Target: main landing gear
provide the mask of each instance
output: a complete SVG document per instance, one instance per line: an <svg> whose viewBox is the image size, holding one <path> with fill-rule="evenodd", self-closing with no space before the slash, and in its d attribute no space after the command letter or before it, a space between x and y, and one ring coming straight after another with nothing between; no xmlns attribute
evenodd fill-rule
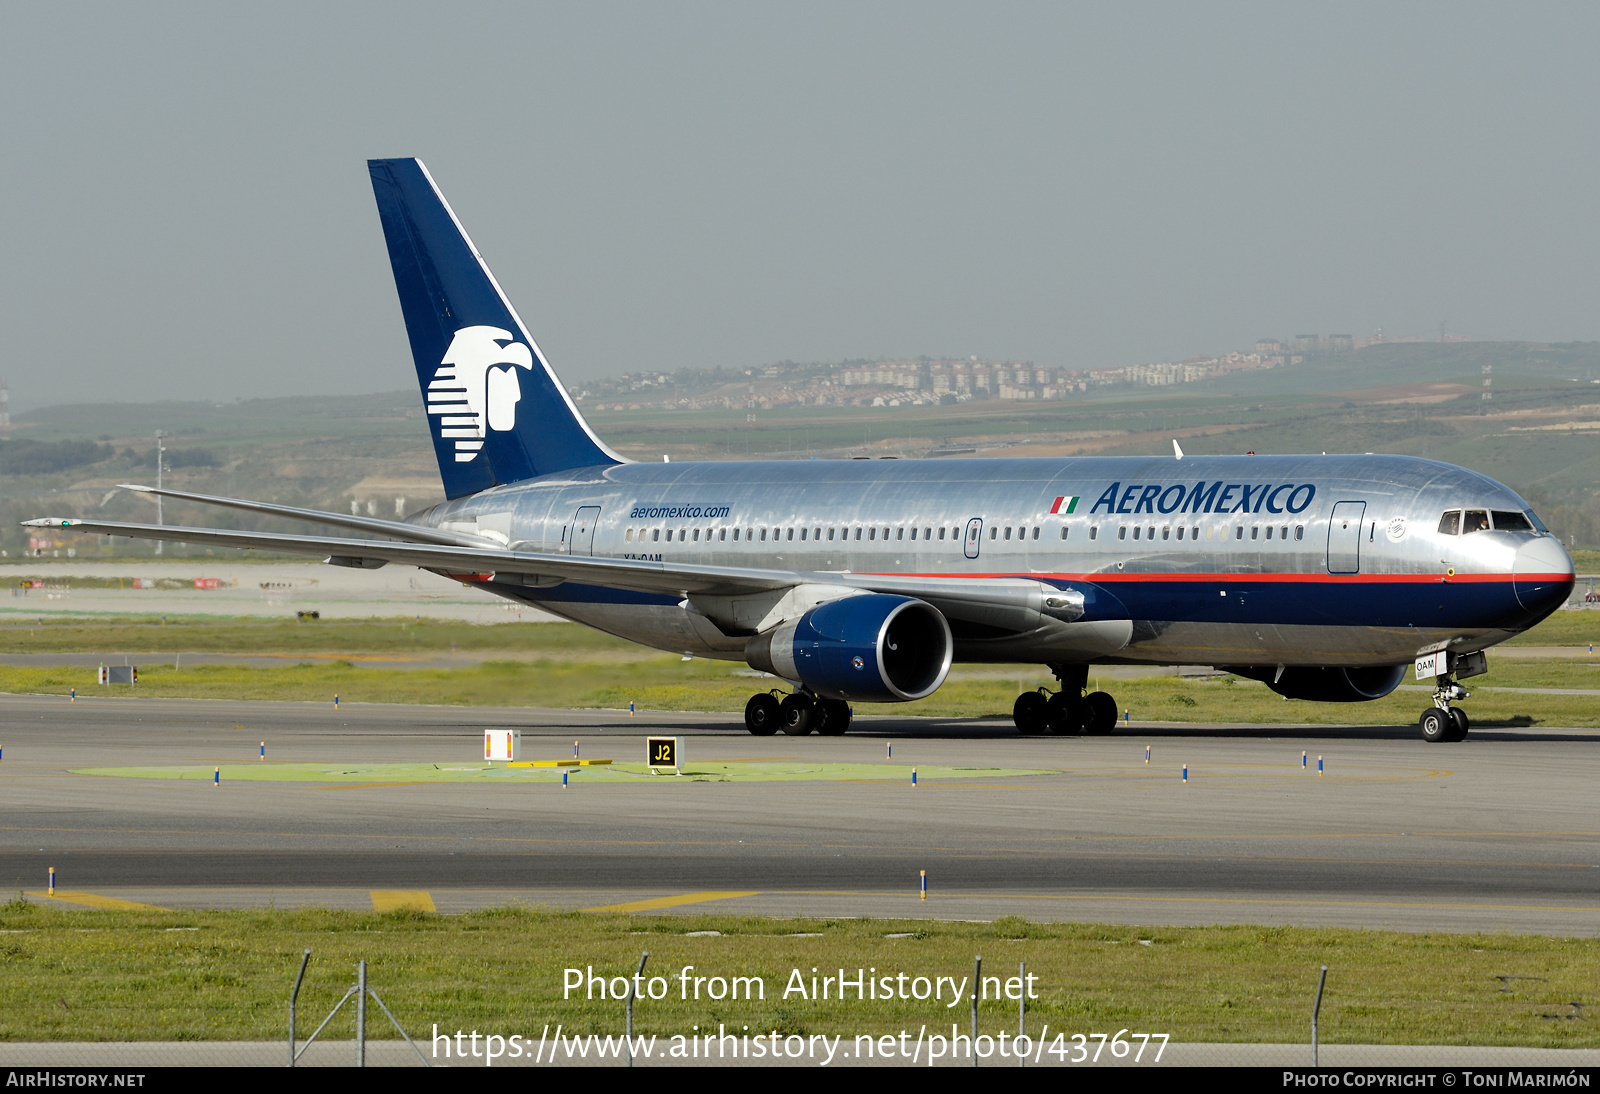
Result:
<svg viewBox="0 0 1600 1094"><path fill-rule="evenodd" d="M1458 742L1466 738L1469 728L1469 720L1465 712L1451 706L1450 702L1468 698L1471 694L1445 674L1436 677L1436 688L1433 698L1433 706L1424 710L1419 719L1419 729L1423 740L1430 743Z"/></svg>
<svg viewBox="0 0 1600 1094"><path fill-rule="evenodd" d="M1113 732L1117 719L1117 703L1110 694L1098 691L1086 695L1088 666L1084 664L1050 665L1062 688L1053 694L1042 688L1019 695L1013 707L1013 720L1020 734L1030 735L1048 732L1059 735L1106 734Z"/></svg>
<svg viewBox="0 0 1600 1094"><path fill-rule="evenodd" d="M843 735L848 729L853 717L850 705L846 701L817 697L807 692L799 691L787 695L775 691L759 693L751 697L745 708L745 724L750 734L769 737L781 729L786 735L799 736L814 732L829 736Z"/></svg>

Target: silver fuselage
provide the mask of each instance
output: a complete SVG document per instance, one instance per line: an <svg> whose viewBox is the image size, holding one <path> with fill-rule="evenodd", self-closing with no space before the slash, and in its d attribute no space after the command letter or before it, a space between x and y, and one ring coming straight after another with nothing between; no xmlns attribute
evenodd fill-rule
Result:
<svg viewBox="0 0 1600 1094"><path fill-rule="evenodd" d="M565 472L445 503L410 519L417 523L475 533L526 551L777 569L817 575L888 574L984 579L1026 577L1084 594L1088 609L1077 621L1046 620L1032 628L956 626L956 659L970 661L1329 665L1398 664L1430 649L1482 650L1532 625L1564 602L1574 578L1571 559L1556 539L1538 530L1441 534L1440 514L1455 509L1527 513L1527 503L1488 477L1448 464L1402 456L1343 456L791 461L628 464ZM620 592L569 582L532 586L490 579L491 590L646 645L702 656L742 659L747 639L692 597Z"/></svg>

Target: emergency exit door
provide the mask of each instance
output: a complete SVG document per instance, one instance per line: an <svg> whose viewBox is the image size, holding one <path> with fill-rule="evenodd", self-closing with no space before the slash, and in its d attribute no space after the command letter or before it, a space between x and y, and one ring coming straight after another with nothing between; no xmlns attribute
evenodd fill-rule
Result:
<svg viewBox="0 0 1600 1094"><path fill-rule="evenodd" d="M1365 502L1355 501L1341 501L1334 505L1330 522L1327 550L1327 569L1330 574L1354 574L1360 571L1359 557L1365 506Z"/></svg>
<svg viewBox="0 0 1600 1094"><path fill-rule="evenodd" d="M965 557L969 559L975 559L979 557L981 546L983 521L979 518L973 518L967 523L964 544Z"/></svg>

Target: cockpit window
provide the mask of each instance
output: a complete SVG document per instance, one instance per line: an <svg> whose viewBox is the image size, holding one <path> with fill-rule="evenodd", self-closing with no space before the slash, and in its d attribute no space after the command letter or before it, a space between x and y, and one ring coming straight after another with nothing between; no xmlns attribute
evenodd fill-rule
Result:
<svg viewBox="0 0 1600 1094"><path fill-rule="evenodd" d="M1518 532L1533 532L1534 528L1523 513L1518 511L1493 511L1492 513L1495 530Z"/></svg>
<svg viewBox="0 0 1600 1094"><path fill-rule="evenodd" d="M1447 535L1458 535L1460 531L1460 510L1452 510L1444 513L1441 518L1438 528L1438 534Z"/></svg>
<svg viewBox="0 0 1600 1094"><path fill-rule="evenodd" d="M1487 512L1480 510L1465 510L1462 532L1467 534L1482 530L1488 530L1490 526Z"/></svg>
<svg viewBox="0 0 1600 1094"><path fill-rule="evenodd" d="M1549 530L1537 516L1533 511L1529 510L1525 514L1539 534L1549 534Z"/></svg>

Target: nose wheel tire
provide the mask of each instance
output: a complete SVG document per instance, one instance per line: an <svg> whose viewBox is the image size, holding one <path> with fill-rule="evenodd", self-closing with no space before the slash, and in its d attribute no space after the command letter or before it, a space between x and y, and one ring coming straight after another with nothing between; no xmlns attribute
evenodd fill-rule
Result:
<svg viewBox="0 0 1600 1094"><path fill-rule="evenodd" d="M1423 740L1429 743L1442 743L1454 739L1456 724L1451 711L1442 710L1436 707L1430 707L1422 712L1418 722L1419 730Z"/></svg>
<svg viewBox="0 0 1600 1094"><path fill-rule="evenodd" d="M784 733L791 736L802 736L811 733L817 720L813 702L809 697L798 694L791 694L783 699L779 707L778 725Z"/></svg>
<svg viewBox="0 0 1600 1094"><path fill-rule="evenodd" d="M769 693L760 693L751 697L745 708L745 722L747 730L753 735L764 736L773 735L779 726L780 705L777 699Z"/></svg>
<svg viewBox="0 0 1600 1094"><path fill-rule="evenodd" d="M1039 691L1028 691L1018 696L1013 707L1013 720L1019 732L1024 735L1033 735L1041 733L1045 730L1049 719L1049 702Z"/></svg>

